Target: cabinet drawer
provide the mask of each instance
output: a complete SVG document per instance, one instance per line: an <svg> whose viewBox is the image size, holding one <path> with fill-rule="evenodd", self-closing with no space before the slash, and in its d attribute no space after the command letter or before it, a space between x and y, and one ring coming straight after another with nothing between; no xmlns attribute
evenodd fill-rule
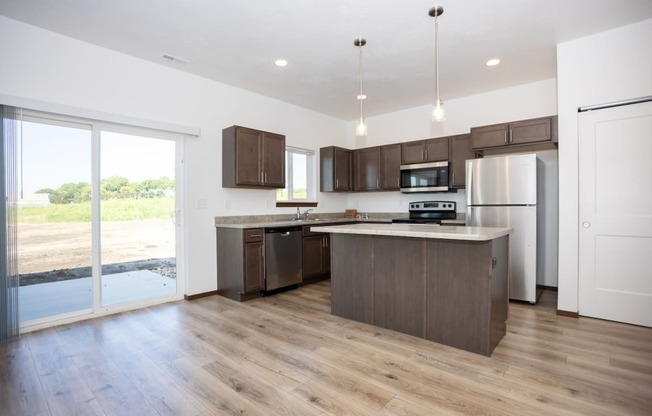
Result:
<svg viewBox="0 0 652 416"><path fill-rule="evenodd" d="M258 228L254 229L245 229L244 232L245 243L256 242L264 241L263 240L264 234L264 230L261 228Z"/></svg>

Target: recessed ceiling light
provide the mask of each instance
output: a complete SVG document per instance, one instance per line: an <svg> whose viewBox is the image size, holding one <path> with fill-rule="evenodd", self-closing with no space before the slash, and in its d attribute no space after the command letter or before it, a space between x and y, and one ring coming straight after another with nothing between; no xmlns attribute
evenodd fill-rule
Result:
<svg viewBox="0 0 652 416"><path fill-rule="evenodd" d="M486 62L486 66L495 66L499 64L500 63L500 59L494 58L495 59L491 59Z"/></svg>
<svg viewBox="0 0 652 416"><path fill-rule="evenodd" d="M357 97L358 100L364 100L368 97L364 94L359 94Z"/></svg>
<svg viewBox="0 0 652 416"><path fill-rule="evenodd" d="M275 65L279 67L284 67L288 65L288 61L284 59L278 59L275 61Z"/></svg>

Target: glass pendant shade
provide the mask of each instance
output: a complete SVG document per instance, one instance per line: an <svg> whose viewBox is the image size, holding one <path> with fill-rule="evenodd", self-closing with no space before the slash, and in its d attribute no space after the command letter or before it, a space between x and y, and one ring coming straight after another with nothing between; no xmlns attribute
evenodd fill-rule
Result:
<svg viewBox="0 0 652 416"><path fill-rule="evenodd" d="M360 115L355 130L355 135L359 137L368 135L368 129L366 120L363 114L363 102L367 97L363 91L363 84L362 61L362 47L366 44L366 40L361 37L354 39L354 45L359 48L358 76L359 82L359 93L357 97L359 104L359 113Z"/></svg>
<svg viewBox="0 0 652 416"><path fill-rule="evenodd" d="M357 136L367 136L368 132L367 124L366 121L365 117L360 117L358 121L358 123L356 127L355 134Z"/></svg>
<svg viewBox="0 0 652 416"><path fill-rule="evenodd" d="M432 112L432 122L441 122L445 120L445 111L443 107L443 103L440 99L440 84L439 77L440 79L439 68L439 46L438 23L438 18L443 12L443 6L435 6L429 10L429 15L435 18L435 88L436 100Z"/></svg>
<svg viewBox="0 0 652 416"><path fill-rule="evenodd" d="M432 115L432 121L434 122L438 122L445 121L445 110L443 106L443 103L438 99L434 105L433 104Z"/></svg>

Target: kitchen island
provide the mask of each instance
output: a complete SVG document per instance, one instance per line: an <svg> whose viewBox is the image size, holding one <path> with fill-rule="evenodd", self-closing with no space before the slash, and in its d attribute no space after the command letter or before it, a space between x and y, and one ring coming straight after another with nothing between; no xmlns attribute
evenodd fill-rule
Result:
<svg viewBox="0 0 652 416"><path fill-rule="evenodd" d="M331 262L332 314L404 333L480 354L489 356L505 334L508 308L509 238L512 228L441 226L406 224L354 224L346 225L311 227L312 231L331 233Z"/></svg>

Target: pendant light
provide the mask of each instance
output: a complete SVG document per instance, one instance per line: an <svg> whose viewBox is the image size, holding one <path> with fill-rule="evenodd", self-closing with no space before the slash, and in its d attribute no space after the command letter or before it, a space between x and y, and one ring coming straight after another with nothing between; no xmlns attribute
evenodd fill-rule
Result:
<svg viewBox="0 0 652 416"><path fill-rule="evenodd" d="M354 45L359 47L359 66L358 70L359 84L359 94L357 98L359 102L359 109L360 113L357 125L356 124L355 135L360 137L367 136L368 130L366 120L363 114L362 104L363 100L367 98L363 91L363 85L362 62L362 48L366 43L366 39L359 37L354 40Z"/></svg>
<svg viewBox="0 0 652 416"><path fill-rule="evenodd" d="M441 122L445 120L445 111L443 107L443 103L440 98L439 73L439 46L438 23L438 18L444 11L442 6L435 6L430 9L428 14L435 19L435 67L436 89L436 100L433 105L432 116L432 122Z"/></svg>

